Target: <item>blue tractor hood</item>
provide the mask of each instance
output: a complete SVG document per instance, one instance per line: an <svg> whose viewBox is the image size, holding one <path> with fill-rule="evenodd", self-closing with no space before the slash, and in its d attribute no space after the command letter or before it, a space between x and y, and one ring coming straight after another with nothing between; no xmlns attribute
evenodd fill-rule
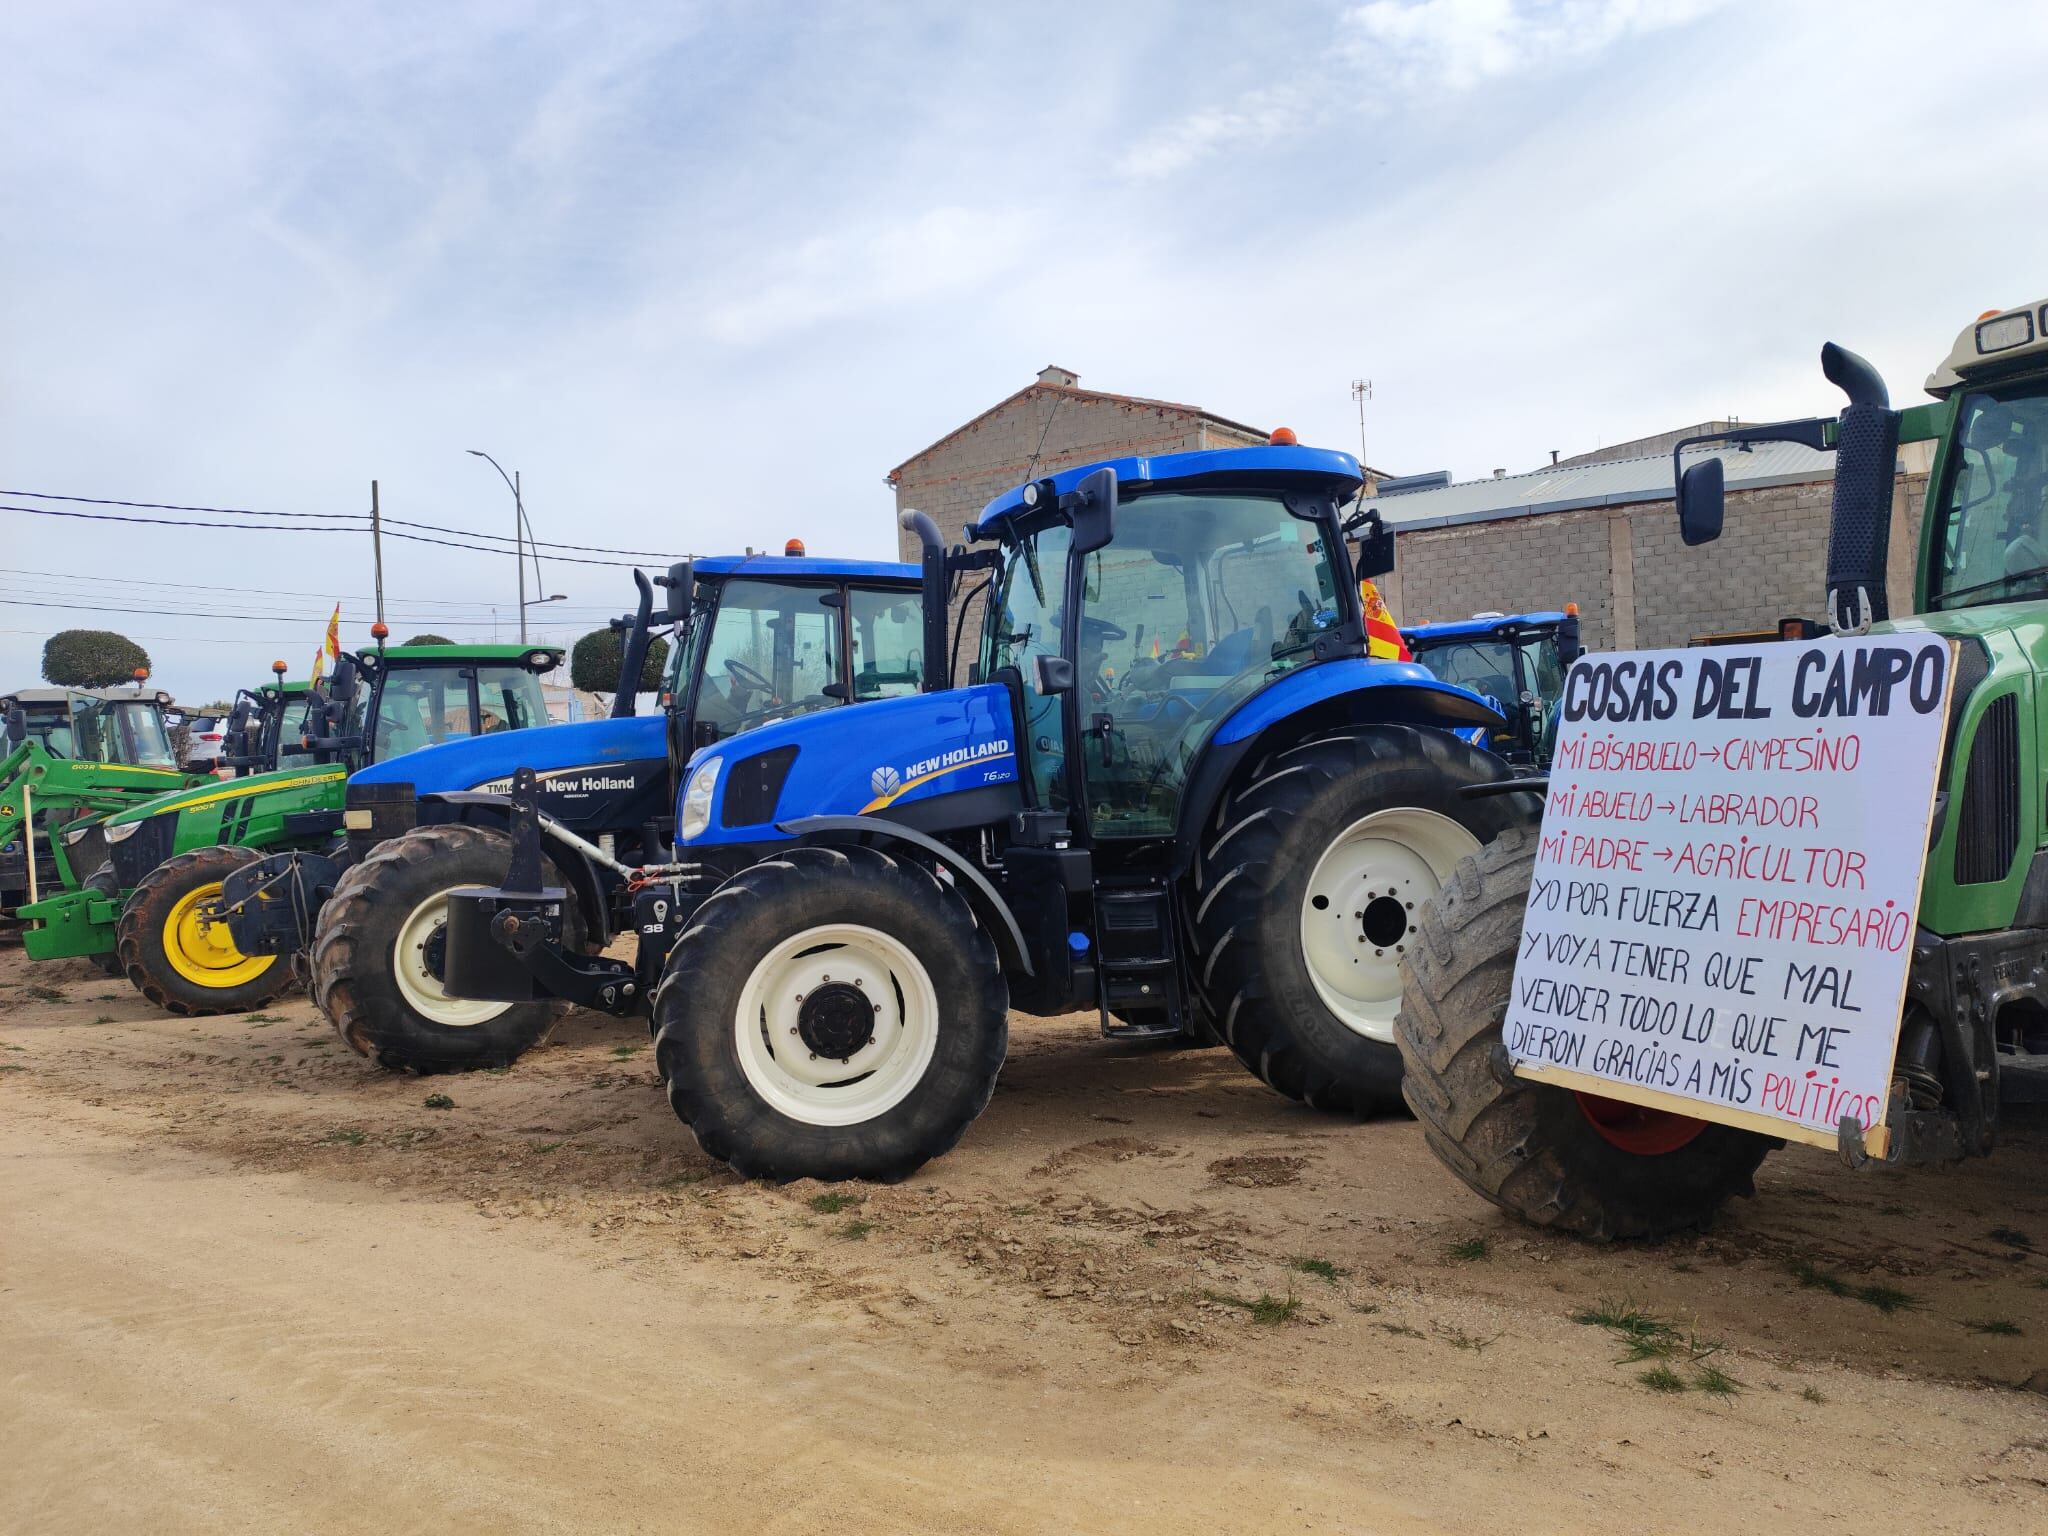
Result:
<svg viewBox="0 0 2048 1536"><path fill-rule="evenodd" d="M515 769L528 766L541 776L579 769L599 770L666 758L666 717L659 714L532 727L461 739L420 749L364 768L351 777L351 784L411 784L419 794L507 788Z"/></svg>

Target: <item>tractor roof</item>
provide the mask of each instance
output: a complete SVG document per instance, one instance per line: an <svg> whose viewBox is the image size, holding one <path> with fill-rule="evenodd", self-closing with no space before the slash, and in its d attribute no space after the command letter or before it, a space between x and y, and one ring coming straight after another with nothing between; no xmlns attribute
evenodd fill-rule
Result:
<svg viewBox="0 0 2048 1536"><path fill-rule="evenodd" d="M553 656L557 665L565 651L561 646L542 643L527 644L466 644L385 646L380 653L387 663L394 661L430 663L437 662L503 661L523 663L526 657L536 652L546 652Z"/></svg>
<svg viewBox="0 0 2048 1536"><path fill-rule="evenodd" d="M1402 626L1402 634L1412 642L1461 637L1490 635L1503 630L1561 625L1568 615L1560 611L1541 611L1516 614L1496 614L1480 615L1467 619Z"/></svg>
<svg viewBox="0 0 2048 1536"><path fill-rule="evenodd" d="M693 559L693 570L698 577L760 576L765 579L897 583L914 588L920 581L920 567L909 564L879 561L757 554L740 556L706 556Z"/></svg>
<svg viewBox="0 0 2048 1536"><path fill-rule="evenodd" d="M1962 329L1948 358L1928 378L1924 387L1928 393L1943 398L1967 383L1983 383L1990 379L2048 370L2048 301L2037 301L2003 311L1990 311Z"/></svg>
<svg viewBox="0 0 2048 1536"><path fill-rule="evenodd" d="M52 687L19 689L0 698L0 703L29 704L61 704L74 695L109 701L166 704L172 702L171 696L161 691L138 693L129 684L107 688L72 688Z"/></svg>
<svg viewBox="0 0 2048 1536"><path fill-rule="evenodd" d="M1149 489L1255 489L1328 491L1342 502L1356 493L1363 481L1356 458L1345 452L1289 445L1264 445L1140 457L1125 457L1082 465L1059 471L1051 477L1056 495L1075 489L1086 476L1106 467L1116 473L1120 494ZM974 538L994 537L997 523L1024 507L1022 483L991 500L968 529Z"/></svg>

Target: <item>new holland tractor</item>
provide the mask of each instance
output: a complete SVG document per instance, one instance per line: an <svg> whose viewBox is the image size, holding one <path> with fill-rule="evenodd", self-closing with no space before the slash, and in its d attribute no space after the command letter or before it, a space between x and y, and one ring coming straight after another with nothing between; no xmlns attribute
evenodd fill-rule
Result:
<svg viewBox="0 0 2048 1536"><path fill-rule="evenodd" d="M163 715L171 696L128 689L93 690L38 688L21 690L0 699L6 730L6 755L0 759L0 911L12 924L17 908L47 892L75 888L105 857L95 829L107 814L194 781L178 767Z"/></svg>
<svg viewBox="0 0 2048 1536"><path fill-rule="evenodd" d="M1411 625L1401 631L1416 661L1440 678L1495 700L1508 722L1507 729L1488 733L1479 742L1521 769L1548 765L1555 737L1565 674L1581 651L1579 610L1574 602L1563 610L1514 614L1484 613L1468 619Z"/></svg>
<svg viewBox="0 0 2048 1536"><path fill-rule="evenodd" d="M621 667L622 716L441 746L359 772L348 784L346 844L324 868L280 881L278 870L253 870L224 893L238 940L265 945L264 924L291 946L311 934L311 992L351 1048L386 1067L428 1073L505 1066L546 1037L567 998L629 1013L652 988L676 909L667 882L683 874L670 855L678 771L689 754L766 722L801 717L915 693L929 664L918 567L892 563L768 555L701 558L676 564L665 577L668 619L681 626L666 675L660 715L630 714L647 643L650 593L645 577ZM566 982L549 997L532 990L453 996L445 985L449 892L502 878L513 843L515 776L526 786L523 819L533 874L566 893L556 910L563 966L596 967L586 993ZM641 934L643 968L592 957L624 930Z"/></svg>
<svg viewBox="0 0 2048 1536"><path fill-rule="evenodd" d="M79 845L89 852L73 862L76 885L21 909L24 945L34 960L84 955L107 967L110 958L153 1003L173 1013L197 1015L254 1009L291 985L291 966L278 955L244 953L210 910L224 880L268 851L323 846L341 827L344 782L351 769L441 741L533 725L547 718L539 678L560 663L560 650L543 646L488 645L384 647L381 643L360 654L339 657L309 734L300 736L297 753L284 751L287 700L279 698L277 766L224 781L215 778L120 809L95 825Z"/></svg>
<svg viewBox="0 0 2048 1536"><path fill-rule="evenodd" d="M1954 638L1960 648L1886 1120L1890 1163L1929 1163L1988 1153L1998 1137L2001 1102L2040 1097L2048 1085L2048 770L2042 678L2048 671L2048 302L1988 313L1967 327L1925 386L1934 401L1893 411L1883 381L1863 359L1831 344L1822 350L1823 373L1849 397L1840 417L1738 429L1702 442L1796 441L1836 451L1825 590L1827 621L1838 633L1919 632ZM1408 1100L1438 1157L1471 1188L1515 1216L1596 1239L1651 1236L1705 1224L1781 1142L1768 1136L1521 1079L1509 1071L1501 1037L1537 844L1533 833L1518 830L1464 862L1423 918L1398 1021ZM1936 444L1920 531L1911 616L1890 617L1886 593L1897 445ZM1681 535L1692 546L1722 535L1721 460L1707 457L1678 475Z"/></svg>
<svg viewBox="0 0 2048 1536"><path fill-rule="evenodd" d="M949 553L928 517L905 514L923 546L923 691L843 712L806 716L698 748L683 777L672 874L649 872L645 888L668 907L669 945L651 1010L660 1070L673 1106L707 1151L751 1176L898 1179L951 1146L987 1103L1007 1048L1007 1012L1098 1011L1105 1033L1182 1030L1199 1011L1253 1070L1284 1093L1330 1109L1365 1112L1397 1103L1400 1065L1391 1034L1401 955L1412 944L1416 910L1456 865L1530 808L1523 797L1466 798L1459 789L1500 779L1502 762L1453 738L1448 728L1504 723L1488 704L1408 663L1369 661L1347 531L1366 526L1364 571L1389 569L1392 538L1364 513L1345 518L1361 477L1350 455L1279 444L1088 465L1020 486L990 503ZM590 996L594 981L621 962L578 958L567 882L539 868L530 839L514 838L518 856L499 883L449 897L449 988L466 996ZM956 647L977 627L981 644L965 687L954 686ZM959 578L979 580L950 632L951 595Z"/></svg>

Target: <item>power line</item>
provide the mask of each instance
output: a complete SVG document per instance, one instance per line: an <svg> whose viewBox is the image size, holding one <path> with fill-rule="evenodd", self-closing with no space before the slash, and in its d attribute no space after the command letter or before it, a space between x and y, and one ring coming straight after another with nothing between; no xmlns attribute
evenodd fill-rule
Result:
<svg viewBox="0 0 2048 1536"><path fill-rule="evenodd" d="M352 520L359 528L368 529L368 513L304 513L184 504L173 504L0 489L0 495L31 500L54 500L80 504L245 517L268 517L329 521ZM530 537L524 540L527 545L550 549L565 549L596 553L633 555L665 561L675 557L661 552L538 540ZM501 535L385 516L382 521L385 526L400 526L500 543L520 541L506 539Z"/></svg>
<svg viewBox="0 0 2048 1536"><path fill-rule="evenodd" d="M282 589L272 587L183 582L152 578L123 578L91 572L64 572L0 567L0 578L18 577L68 581L96 586L106 583L164 588L283 597L299 596L327 601L370 602L374 599L368 594L336 592L328 590ZM494 604L488 600L387 598L387 603L416 607L470 607L483 609L510 606L502 602ZM569 605L575 610L596 605Z"/></svg>
<svg viewBox="0 0 2048 1536"><path fill-rule="evenodd" d="M96 603L60 602L23 598L0 593L0 606L23 606L81 612L148 614L157 617L186 617L198 619L246 622L294 622L300 615L273 613L229 613L157 607L129 607ZM403 615L408 626L481 629L498 628L496 621L485 619L458 619L440 618L433 615ZM306 615L305 622L324 631L324 623L315 615Z"/></svg>

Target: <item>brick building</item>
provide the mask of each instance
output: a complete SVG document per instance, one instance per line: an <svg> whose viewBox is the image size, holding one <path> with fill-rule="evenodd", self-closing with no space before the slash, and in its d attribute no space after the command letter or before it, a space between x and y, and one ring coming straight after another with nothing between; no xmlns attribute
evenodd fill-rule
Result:
<svg viewBox="0 0 2048 1536"><path fill-rule="evenodd" d="M1074 372L1050 365L1030 384L949 433L888 472L898 511L914 508L931 515L948 542L958 540L961 528L999 493L1024 481L1027 471L1038 476L1073 465L1127 455L1149 455L1266 443L1268 433L1195 406L1080 388ZM898 544L905 561L918 558L913 538L898 527Z"/></svg>
<svg viewBox="0 0 2048 1536"><path fill-rule="evenodd" d="M1381 585L1402 622L1454 619L1484 610L1529 611L1580 603L1586 644L1599 650L1682 646L1703 635L1770 629L1781 616L1820 614L1834 455L1787 443L1722 453L1727 489L1726 531L1718 542L1688 550L1679 539L1669 449L1678 439L1715 429L1712 422L1555 463L1535 472L1453 484L1443 477L1412 491L1383 486L1375 504L1397 536L1397 572ZM1894 495L1892 549L1911 551L1917 541L1929 464L1928 444L1903 448ZM1910 611L1912 558L1891 561L1892 611Z"/></svg>

